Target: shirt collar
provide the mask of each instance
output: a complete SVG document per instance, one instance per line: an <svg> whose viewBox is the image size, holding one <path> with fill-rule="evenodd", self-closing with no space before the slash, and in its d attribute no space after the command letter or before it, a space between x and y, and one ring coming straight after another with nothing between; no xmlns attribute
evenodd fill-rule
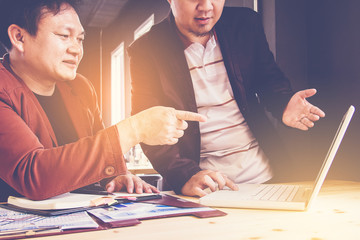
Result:
<svg viewBox="0 0 360 240"><path fill-rule="evenodd" d="M194 43L195 42L192 42L187 38L176 28L176 31L179 37L183 44L184 50L188 48L188 47ZM216 45L217 39L216 33L215 30L212 30L211 35L207 43L207 45L210 44L213 46Z"/></svg>
<svg viewBox="0 0 360 240"><path fill-rule="evenodd" d="M1 62L3 65L8 71L11 70L10 66L9 55L7 52L3 57L2 61Z"/></svg>
<svg viewBox="0 0 360 240"><path fill-rule="evenodd" d="M3 57L2 61L1 62L2 64L8 72L9 72L15 77L22 82L22 79L16 74L15 73L12 69L10 65L10 58L8 53L6 53Z"/></svg>

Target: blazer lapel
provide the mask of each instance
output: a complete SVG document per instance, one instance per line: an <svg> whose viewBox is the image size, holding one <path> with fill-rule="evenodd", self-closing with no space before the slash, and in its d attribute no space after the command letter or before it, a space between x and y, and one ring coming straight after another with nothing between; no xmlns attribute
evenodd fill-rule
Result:
<svg viewBox="0 0 360 240"><path fill-rule="evenodd" d="M184 49L182 41L180 40L177 32L176 32L174 24L170 16L167 22L159 29L159 34L153 34L157 37L159 37L160 44L156 44L160 48L155 50L158 54L159 57L157 58L159 66L162 66L161 69L164 69L164 77L161 78L161 84L167 97L173 100L173 102L179 104L176 108L190 111L197 112L196 102L193 85L184 53ZM168 66L165 69L163 66ZM174 79L171 81L168 79Z"/></svg>
<svg viewBox="0 0 360 240"><path fill-rule="evenodd" d="M247 45L243 41L243 39L235 38L233 29L224 23L220 20L215 27L215 31L216 31L221 50L223 56L224 62L232 89L236 100L241 111L244 113L247 106L244 76L248 75L247 74L247 67L248 63L243 61L249 58L243 55L243 51L247 51L242 47ZM240 29L237 30L240 31Z"/></svg>

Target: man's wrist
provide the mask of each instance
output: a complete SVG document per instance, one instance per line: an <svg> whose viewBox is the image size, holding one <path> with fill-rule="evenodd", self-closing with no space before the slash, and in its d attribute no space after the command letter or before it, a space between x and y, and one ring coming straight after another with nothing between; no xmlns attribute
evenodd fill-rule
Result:
<svg viewBox="0 0 360 240"><path fill-rule="evenodd" d="M121 149L122 149L123 153L125 153L131 149L129 148L131 148L137 144L140 143L140 139L137 135L137 131L135 123L133 128L132 123L129 117L116 124L117 129L119 133L119 137Z"/></svg>
<svg viewBox="0 0 360 240"><path fill-rule="evenodd" d="M138 119L136 115L129 117L128 119L132 132L133 132L136 139L136 142L139 143L143 141L143 137L141 133L141 126Z"/></svg>

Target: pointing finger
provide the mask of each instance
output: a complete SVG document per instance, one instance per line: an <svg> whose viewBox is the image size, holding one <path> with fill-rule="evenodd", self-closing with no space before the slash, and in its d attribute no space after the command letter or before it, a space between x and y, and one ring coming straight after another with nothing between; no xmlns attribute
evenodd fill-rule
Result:
<svg viewBox="0 0 360 240"><path fill-rule="evenodd" d="M204 122L206 121L206 117L200 114L193 112L177 110L175 110L175 114L178 119L182 120L191 121L195 121Z"/></svg>

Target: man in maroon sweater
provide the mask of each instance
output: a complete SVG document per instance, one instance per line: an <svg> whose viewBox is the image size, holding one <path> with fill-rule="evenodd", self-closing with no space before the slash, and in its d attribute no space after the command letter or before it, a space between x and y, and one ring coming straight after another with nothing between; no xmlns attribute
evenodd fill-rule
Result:
<svg viewBox="0 0 360 240"><path fill-rule="evenodd" d="M105 179L106 191L111 192L125 188L130 192L153 192L158 190L127 171L123 155L133 146L141 142L151 145L175 144L182 135L187 126L186 120L204 121L203 117L199 114L162 107L154 107L122 121L108 128L104 128L94 89L90 82L76 72L83 55L84 30L76 12L76 2L71 0L51 0L47 1L33 0L0 1L0 41L8 51L0 65L0 201L5 201L9 195L21 195L37 200L49 198Z"/></svg>

